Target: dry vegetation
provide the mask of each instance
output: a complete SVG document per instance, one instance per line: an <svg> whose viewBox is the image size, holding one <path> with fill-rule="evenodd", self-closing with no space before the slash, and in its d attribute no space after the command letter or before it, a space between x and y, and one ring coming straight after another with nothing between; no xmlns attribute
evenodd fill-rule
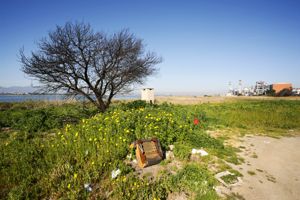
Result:
<svg viewBox="0 0 300 200"><path fill-rule="evenodd" d="M184 105L191 105L203 103L212 103L231 102L235 102L241 100L300 100L300 97L278 97L258 96L253 96L249 97L243 96L234 97L216 96L210 96L206 97L198 96L157 96L156 98L156 102L159 103L164 103L164 102L168 103Z"/></svg>

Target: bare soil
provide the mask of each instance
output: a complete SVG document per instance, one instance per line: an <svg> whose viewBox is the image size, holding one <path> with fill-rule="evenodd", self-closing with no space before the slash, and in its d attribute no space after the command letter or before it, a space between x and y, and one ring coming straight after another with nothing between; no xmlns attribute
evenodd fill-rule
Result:
<svg viewBox="0 0 300 200"><path fill-rule="evenodd" d="M300 200L300 136L294 137L288 137L277 139L259 136L249 136L243 138L240 148L243 151L239 154L246 159L244 164L236 166L231 166L243 174L242 180L243 180L242 184L231 188L230 192L243 197L247 200L261 200L265 199L280 200ZM224 192L226 193L225 188Z"/></svg>

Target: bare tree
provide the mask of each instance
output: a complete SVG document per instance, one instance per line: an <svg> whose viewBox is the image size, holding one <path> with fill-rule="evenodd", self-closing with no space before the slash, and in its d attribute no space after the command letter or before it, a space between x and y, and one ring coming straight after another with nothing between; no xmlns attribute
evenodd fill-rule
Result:
<svg viewBox="0 0 300 200"><path fill-rule="evenodd" d="M40 40L38 44L38 50L34 52L29 56L25 56L23 48L20 51L20 61L22 65L22 71L31 77L35 78L43 85L44 91L51 92L63 91L73 95L81 95L85 97L95 105L103 113L109 106L112 99L115 95L129 92L133 85L143 83L146 77L153 74L158 70L154 66L162 61L152 52L145 53L143 41L138 38L127 30L123 30L115 34L109 36L103 33L98 32L94 32L89 24L68 22L63 26L57 26L55 30L49 33L48 37Z"/></svg>

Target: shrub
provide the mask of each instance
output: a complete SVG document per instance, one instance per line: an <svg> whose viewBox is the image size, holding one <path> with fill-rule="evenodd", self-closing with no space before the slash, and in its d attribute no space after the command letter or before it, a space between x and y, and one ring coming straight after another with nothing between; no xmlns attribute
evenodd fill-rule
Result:
<svg viewBox="0 0 300 200"><path fill-rule="evenodd" d="M173 186L177 188L181 187L196 193L197 198L213 198L215 194L211 189L212 177L206 170L198 166L188 165L184 170L173 176L162 177L152 182L137 178L129 167L123 162L130 151L129 147L130 143L138 139L148 139L154 137L159 139L163 148L166 149L168 145L175 144L174 155L181 159L188 159L192 148L203 147L209 150L216 155L226 157L232 157L233 151L227 151L220 140L211 137L204 132L206 116L197 107L167 106L148 106L125 110L123 106L117 106L104 113L100 113L88 119L79 119L86 115L73 107L49 108L41 108L30 111L22 110L14 113L26 118L11 117L21 124L26 124L26 128L19 127L27 132L33 132L31 139L22 135L10 138L1 143L1 150L7 153L1 156L1 176L8 187L5 193L12 198L31 198L35 199L46 198L60 198L75 199L98 198L103 199L108 198L143 199L166 198L168 192L172 191ZM67 124L53 135L41 137L34 133L62 126L64 124L58 124L61 119L66 119L66 117L73 117L79 120L77 124ZM121 169L121 175L116 179L111 179L111 170ZM90 193L84 188L84 184L90 184L93 189ZM193 122L195 116L199 116L200 122L196 126ZM195 189L197 184L201 189ZM9 159L18 159L13 162ZM9 143L7 148L5 142Z"/></svg>

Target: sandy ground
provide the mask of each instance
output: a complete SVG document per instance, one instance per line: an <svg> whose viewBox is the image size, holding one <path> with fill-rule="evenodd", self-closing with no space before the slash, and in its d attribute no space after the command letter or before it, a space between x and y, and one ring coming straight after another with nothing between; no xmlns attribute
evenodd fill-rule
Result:
<svg viewBox="0 0 300 200"><path fill-rule="evenodd" d="M242 196L247 200L263 200L267 199L276 200L300 200L300 137L287 137L279 139L257 136L244 137L241 148L242 149L241 156L245 158L245 163L240 166L232 166L243 174L242 183L240 186L236 186L231 189L231 192L236 193Z"/></svg>

